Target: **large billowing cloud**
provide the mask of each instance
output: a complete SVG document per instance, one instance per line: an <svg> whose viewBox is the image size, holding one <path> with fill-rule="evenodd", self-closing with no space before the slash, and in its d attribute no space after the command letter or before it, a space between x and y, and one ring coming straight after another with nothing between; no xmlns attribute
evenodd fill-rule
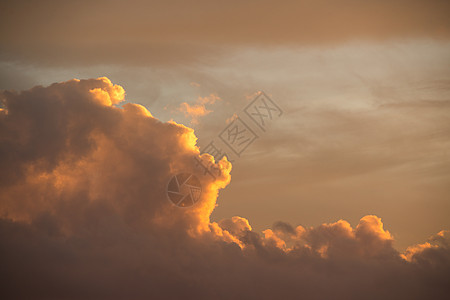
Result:
<svg viewBox="0 0 450 300"><path fill-rule="evenodd" d="M226 160L215 163L209 155L200 156L193 130L175 123L163 123L154 118L144 107L130 103L117 107L124 99L125 91L105 78L85 80L73 80L20 92L3 92L2 97L3 108L0 112L0 246L2 291L4 298L163 299L193 298L206 299L380 299L435 299L444 298L449 295L450 255L448 232L442 231L425 243L410 247L402 255L393 246L393 235L384 228L380 218L370 215L363 217L355 228L343 220L310 228L278 222L261 234L253 230L247 219L238 216L212 223L209 218L216 204L218 191L229 183L231 166ZM186 208L175 207L167 198L166 187L172 176L179 173L193 173L199 178L203 189L202 196L196 205ZM194 159L201 160L216 176L205 174Z"/></svg>
<svg viewBox="0 0 450 300"><path fill-rule="evenodd" d="M201 176L205 180L204 192L205 200L190 211L171 209L165 195L166 185L172 175L183 172L188 173L200 172L194 159L200 153L195 145L196 139L192 129L173 123L160 123L143 106L127 103L121 109L112 105L124 100L124 91L122 87L112 84L106 77L93 80L76 80L55 84L45 88L37 87L21 93L7 92L3 94L3 102L6 108L1 114L2 205L1 212L14 220L31 220L43 213L70 216L63 221L68 223L85 214L87 210L105 208L113 215L120 215L125 223L134 225L157 221L166 214L177 216L176 221L188 216L189 226L205 226L208 222L208 217L214 206L216 190L229 180L227 173L223 172L223 181L211 182L212 177ZM71 231L77 224L64 224Z"/></svg>

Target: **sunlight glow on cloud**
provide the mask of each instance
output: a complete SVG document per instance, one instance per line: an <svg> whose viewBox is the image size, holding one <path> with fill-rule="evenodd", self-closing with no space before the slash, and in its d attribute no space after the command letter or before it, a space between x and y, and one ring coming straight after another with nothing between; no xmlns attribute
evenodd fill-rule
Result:
<svg viewBox="0 0 450 300"><path fill-rule="evenodd" d="M125 90L104 77L99 79L75 80L53 84L47 87L38 86L23 92L6 91L0 96L5 109L0 111L0 235L3 262L0 273L4 281L5 295L26 298L38 295L49 298L62 298L66 295L97 295L101 298L136 298L149 297L175 299L188 294L204 299L241 297L245 299L273 299L290 291L293 296L346 299L348 287L361 286L374 291L373 297L401 294L409 299L448 292L447 284L450 256L448 231L442 231L425 244L410 247L403 255L393 247L394 240L377 215L363 216L355 228L343 220L310 228L278 222L261 234L255 231L246 218L237 216L211 223L210 216L217 204L218 193L230 183L231 164L225 158L216 163L209 154L200 155L193 129L173 122L163 123L152 116L145 107L130 103L120 107L114 105L124 100ZM202 196L196 206L180 209L167 200L166 184L172 176L182 172L196 174L201 178ZM215 179L201 174L192 158L197 158L218 168L221 175ZM432 290L420 280L425 275L436 282ZM198 100L200 105L215 102L218 98L213 95ZM372 282L395 282L395 286L383 285L373 289ZM353 296L364 296L364 288L352 290ZM271 287L258 287L264 281L271 281ZM28 289L17 289L17 282L26 285ZM64 288L55 290L55 282ZM324 281L329 288L323 290Z"/></svg>
<svg viewBox="0 0 450 300"><path fill-rule="evenodd" d="M206 108L206 105L213 105L217 101L221 100L217 95L213 94L205 97L198 97L194 104L190 104L186 102L182 102L178 108L178 112L179 111L183 113L185 117L191 119L191 124L195 125L199 123L199 118L209 114L213 111Z"/></svg>

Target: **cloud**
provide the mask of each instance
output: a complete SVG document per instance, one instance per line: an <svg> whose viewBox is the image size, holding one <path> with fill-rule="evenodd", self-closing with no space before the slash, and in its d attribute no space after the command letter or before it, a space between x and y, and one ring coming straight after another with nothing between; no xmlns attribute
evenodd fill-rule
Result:
<svg viewBox="0 0 450 300"><path fill-rule="evenodd" d="M0 240L2 292L4 298L120 299L127 298L178 299L182 297L205 299L232 298L255 299L374 299L423 298L444 299L449 292L450 255L448 231L443 231L431 238L425 246L413 246L402 255L393 247L394 239L377 215L364 216L354 228L345 220L313 227L295 226L285 222L278 222L261 234L253 230L247 218L236 217L211 223L210 216L216 205L218 192L230 182L231 164L223 160L214 165L212 157L207 154L200 156L193 130L173 122L163 123L152 116L144 107L130 103L118 106L124 99L124 90L106 78L84 80L72 80L19 92L3 92L1 98L4 109L0 113ZM167 199L166 186L172 175L190 172L199 178L202 186L202 196L197 204L189 208L177 208ZM221 171L215 179L203 173L194 157Z"/></svg>
<svg viewBox="0 0 450 300"><path fill-rule="evenodd" d="M0 58L11 61L19 60L48 65L82 65L117 63L163 65L183 65L195 62L211 62L213 57L222 54L227 48L235 46L268 46L313 44L317 45L332 44L353 40L380 40L412 38L425 38L448 39L450 33L448 15L450 7L447 1L436 0L424 1L415 0L369 1L360 2L351 0L337 2L329 0L313 1L285 1L281 4L275 1L235 1L212 4L208 1L202 0L193 5L177 0L170 3L159 1L132 1L126 5L107 1L95 1L97 3L45 1L33 6L23 1L3 1L0 13L0 32L3 38ZM42 22L42 17L49 11L58 11L53 17Z"/></svg>
<svg viewBox="0 0 450 300"><path fill-rule="evenodd" d="M415 245L407 248L405 252L402 256L405 260L416 263L421 264L434 264L443 262L444 263L450 261L450 257L449 253L450 247L449 241L450 241L449 235L450 231L446 230L443 230L431 237L430 237L428 242L421 244ZM440 259L436 260L437 256Z"/></svg>
<svg viewBox="0 0 450 300"><path fill-rule="evenodd" d="M209 214L214 207L217 189L224 186L229 180L227 165L223 167L223 178L213 181L205 177L204 198L213 199L212 203L203 199L195 209L182 213L177 209L171 208L165 194L165 187L171 176L178 173L200 173L193 158L199 155L193 130L175 123L162 123L156 119L142 106L128 102L121 108L112 106L124 100L124 91L120 86L114 85L106 78L88 80L73 80L44 87L38 87L22 92L6 92L1 96L5 109L0 116L2 200L1 214L14 220L30 221L42 213L49 212L65 215L63 226L71 231L75 225L70 223L94 207L106 207L113 214L119 214L125 222L135 224L155 222L165 214L180 214L180 220L185 218L190 227L207 226ZM199 214L204 214L205 218L197 218Z"/></svg>
<svg viewBox="0 0 450 300"><path fill-rule="evenodd" d="M191 119L190 123L194 125L199 123L199 118L204 116L212 112L212 110L207 109L205 105L211 105L218 101L222 100L218 96L214 94L210 94L209 96L203 97L198 97L194 104L190 104L186 102L182 102L177 110L184 114L186 118L190 118Z"/></svg>

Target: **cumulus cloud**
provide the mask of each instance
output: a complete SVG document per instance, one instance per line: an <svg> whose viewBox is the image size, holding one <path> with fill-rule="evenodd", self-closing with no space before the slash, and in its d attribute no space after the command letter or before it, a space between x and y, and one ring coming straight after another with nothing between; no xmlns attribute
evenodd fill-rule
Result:
<svg viewBox="0 0 450 300"><path fill-rule="evenodd" d="M446 230L443 230L429 238L429 241L422 244L414 245L407 248L405 252L402 256L405 260L421 264L434 264L445 263L450 261L450 252L449 254L450 246L450 231Z"/></svg>
<svg viewBox="0 0 450 300"><path fill-rule="evenodd" d="M118 106L124 99L124 89L105 78L59 82L47 87L38 86L23 92L7 91L1 95L3 108L0 112L0 249L2 264L0 274L3 298L119 299L130 298L178 299L182 297L205 299L375 299L422 298L445 299L449 292L450 255L448 231L442 231L422 245L413 246L402 254L395 249L393 236L385 228L380 218L372 215L364 216L354 228L345 220L313 227L295 226L279 221L261 234L253 230L248 219L236 216L216 222L209 221L219 193L230 181L231 164L224 159L216 164L208 154L200 156L193 130L173 122L163 123L152 116L145 107L130 103ZM167 198L166 185L173 176L180 173L193 173L201 180L202 194L197 204L188 208L175 207ZM216 178L204 174L194 158L219 171Z"/></svg>
<svg viewBox="0 0 450 300"><path fill-rule="evenodd" d="M199 171L193 158L199 154L193 130L175 123L163 123L154 118L145 108L137 104L127 103L121 108L112 105L124 100L124 91L121 86L113 85L106 77L93 80L73 80L44 87L38 87L22 92L4 92L2 101L5 108L2 112L0 121L1 127L2 201L1 214L14 220L30 221L40 214L48 212L70 216L64 219L66 223L73 221L76 216L95 206L106 206L114 214L120 214L127 223L156 222L163 214L180 214L193 219L188 222L193 227L201 224L197 222L200 213L208 217L215 204L202 199L195 209L181 213L178 209L172 212L165 195L165 186L172 175L182 172L194 173ZM204 176L204 198L214 199L218 188L222 187L229 179L228 171L229 165L216 166L223 169L222 177L215 182ZM203 219L204 227L209 220ZM63 224L71 228L71 224Z"/></svg>

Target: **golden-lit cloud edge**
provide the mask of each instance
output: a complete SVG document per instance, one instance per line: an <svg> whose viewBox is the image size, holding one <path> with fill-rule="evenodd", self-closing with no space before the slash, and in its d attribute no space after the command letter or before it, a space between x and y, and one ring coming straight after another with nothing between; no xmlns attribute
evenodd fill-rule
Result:
<svg viewBox="0 0 450 300"><path fill-rule="evenodd" d="M87 262L105 255L118 279L121 273L141 260L149 273L151 264L167 270L180 281L190 272L180 269L167 259L186 265L185 259L196 261L193 266L200 277L209 276L202 264L216 265L218 272L233 266L244 274L273 269L272 261L280 261L276 268L286 268L285 275L304 277L291 269L293 265L313 266L315 276L324 265L351 265L379 274L379 265L398 272L417 272L419 282L424 273L430 272L438 276L449 271L450 255L448 231L442 231L423 244L412 246L400 254L393 246L394 240L389 231L385 230L380 218L373 215L363 216L355 228L344 220L309 228L278 222L261 234L253 230L248 220L238 216L211 223L210 216L217 204L218 192L230 183L231 164L225 159L217 163L209 154L200 155L193 129L174 122L161 123L143 106L131 103L117 107L125 98L125 90L105 77L95 79L73 80L53 84L47 87L38 86L23 92L7 91L0 96L4 108L0 112L0 151L1 155L0 190L1 238L8 263L2 273L15 286L19 278L14 270L21 270L26 267L14 253L28 253L27 263L34 271L44 272L43 287L48 288L52 278L59 275L57 266L48 271L37 262L42 261L53 267L66 262L46 256L47 251L56 251L64 257L68 255L79 262L86 270L71 266L75 282L84 280L76 275L87 271L92 267ZM201 180L202 192L200 200L193 207L179 208L169 201L166 192L168 181L178 173L193 173ZM197 164L198 160L211 169L220 170L217 177L207 176ZM103 272L97 261L92 272ZM167 285L168 275L157 282ZM83 242L86 248L80 248L76 241ZM140 246L147 251L135 253ZM224 279L228 284L232 277ZM210 271L216 279L215 271Z"/></svg>

